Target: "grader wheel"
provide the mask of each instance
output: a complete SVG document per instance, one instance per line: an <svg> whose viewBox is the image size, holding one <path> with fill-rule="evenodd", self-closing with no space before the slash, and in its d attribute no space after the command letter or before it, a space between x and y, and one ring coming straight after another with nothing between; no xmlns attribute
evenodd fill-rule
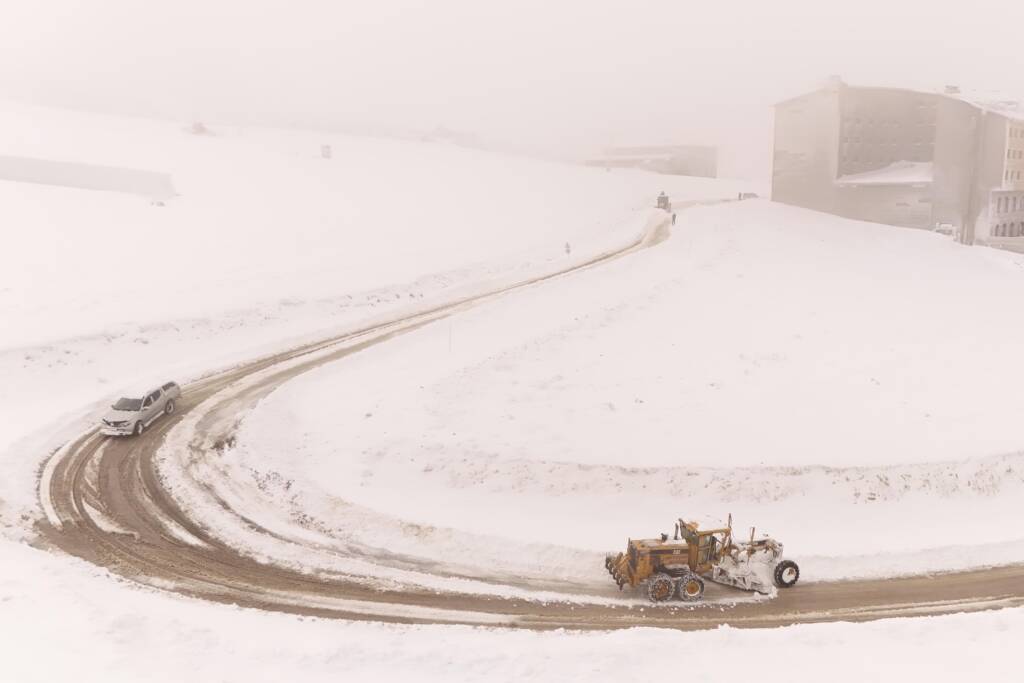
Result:
<svg viewBox="0 0 1024 683"><path fill-rule="evenodd" d="M700 577L694 574L682 577L678 582L676 590L679 599L687 602L700 600L704 594L705 588L705 583Z"/></svg>
<svg viewBox="0 0 1024 683"><path fill-rule="evenodd" d="M664 574L656 574L647 582L647 592L649 599L653 602L660 602L665 601L671 598L674 592L675 586L671 577Z"/></svg>
<svg viewBox="0 0 1024 683"><path fill-rule="evenodd" d="M776 585L781 588L789 588L796 584L800 575L800 571L798 565L794 562L790 560L784 560L776 566L774 573L774 580Z"/></svg>

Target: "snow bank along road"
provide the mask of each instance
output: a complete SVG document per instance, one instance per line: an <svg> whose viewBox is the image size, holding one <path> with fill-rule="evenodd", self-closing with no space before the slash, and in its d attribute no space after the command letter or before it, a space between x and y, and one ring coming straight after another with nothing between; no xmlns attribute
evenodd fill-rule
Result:
<svg viewBox="0 0 1024 683"><path fill-rule="evenodd" d="M624 256L664 240L670 230L666 219L654 223L634 244L558 273L545 275L491 292L455 301L410 316L264 358L206 378L187 387L176 413L157 422L138 439L107 439L94 430L69 443L49 459L40 482L40 499L48 519L41 530L43 539L57 547L140 583L212 600L274 610L333 617L423 623L434 622L501 625L535 628L616 628L642 625L690 629L710 628L723 624L751 627L948 613L1024 605L1024 566L883 580L804 584L769 601L751 600L742 592L716 588L707 604L652 606L621 599L609 580L607 587L565 585L554 581L543 585L500 574L464 577L469 582L483 582L510 591L484 595L480 591L444 592L414 586L383 583L352 575L307 573L275 563L247 557L206 530L163 489L153 458L170 433L179 440L184 429L190 458L214 458L232 436L242 414L278 386L297 375L514 290ZM378 548L352 547L349 553L362 561L423 573L448 574L443 567ZM263 534L277 535L237 513L237 523ZM566 600L551 600L552 592L566 596Z"/></svg>

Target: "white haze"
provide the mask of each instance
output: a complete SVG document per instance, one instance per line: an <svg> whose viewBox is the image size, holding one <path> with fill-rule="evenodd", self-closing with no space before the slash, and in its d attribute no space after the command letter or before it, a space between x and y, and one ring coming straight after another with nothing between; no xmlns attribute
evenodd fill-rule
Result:
<svg viewBox="0 0 1024 683"><path fill-rule="evenodd" d="M444 127L476 134L488 146L540 155L574 157L610 144L665 143L721 144L723 174L762 178L770 159L771 103L839 74L853 81L939 86L947 83L1012 92L1024 90L1024 4L1015 2L938 3L920 0L696 2L686 0L586 1L381 0L370 2L311 0L180 0L159 3L130 0L39 0L4 4L0 26L0 97L102 111L215 122L291 125L373 133L408 132Z"/></svg>

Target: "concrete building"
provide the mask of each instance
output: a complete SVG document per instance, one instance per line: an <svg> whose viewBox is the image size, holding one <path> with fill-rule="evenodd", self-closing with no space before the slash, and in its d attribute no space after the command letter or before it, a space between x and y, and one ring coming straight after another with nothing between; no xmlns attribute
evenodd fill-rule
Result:
<svg viewBox="0 0 1024 683"><path fill-rule="evenodd" d="M649 146L615 147L607 149L598 157L586 161L586 165L610 168L638 168L665 174L704 177L717 177L717 167L718 149L713 146L683 145L655 145Z"/></svg>
<svg viewBox="0 0 1024 683"><path fill-rule="evenodd" d="M944 92L927 92L904 89L850 86L835 78L821 89L776 104L772 189L773 200L861 220L949 232L965 243L985 243L1024 251L1024 109L1016 102L985 102L962 95L958 89L948 86Z"/></svg>

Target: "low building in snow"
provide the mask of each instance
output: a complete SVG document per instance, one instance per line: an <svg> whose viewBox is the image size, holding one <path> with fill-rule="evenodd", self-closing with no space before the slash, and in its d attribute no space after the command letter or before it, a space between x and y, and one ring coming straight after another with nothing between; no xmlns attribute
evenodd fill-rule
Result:
<svg viewBox="0 0 1024 683"><path fill-rule="evenodd" d="M637 168L665 174L717 178L717 169L718 149L713 146L687 145L653 145L649 146L615 147L606 149L602 154L585 162L588 165L609 168Z"/></svg>
<svg viewBox="0 0 1024 683"><path fill-rule="evenodd" d="M825 87L776 104L775 123L772 192L773 200L856 219L949 232L965 243L985 243L1024 251L1024 107L1015 102L986 100L965 95L952 86L939 93L895 88L851 86L833 78Z"/></svg>
<svg viewBox="0 0 1024 683"><path fill-rule="evenodd" d="M143 196L155 202L161 202L173 198L176 194L171 174L139 169L26 157L0 156L0 180L50 185L84 189L127 193Z"/></svg>

